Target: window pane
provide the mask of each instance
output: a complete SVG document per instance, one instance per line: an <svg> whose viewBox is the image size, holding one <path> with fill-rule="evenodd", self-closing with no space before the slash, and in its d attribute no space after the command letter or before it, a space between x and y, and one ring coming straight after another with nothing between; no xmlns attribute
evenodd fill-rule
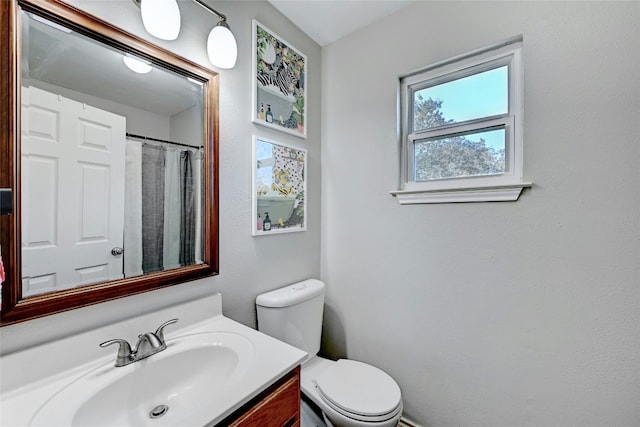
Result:
<svg viewBox="0 0 640 427"><path fill-rule="evenodd" d="M501 67L419 90L414 93L414 115L413 130L427 129L469 120L508 113L508 66Z"/></svg>
<svg viewBox="0 0 640 427"><path fill-rule="evenodd" d="M430 138L414 142L414 173L415 181L422 181L445 178L467 177L500 174L505 172L505 149L506 133L504 127L466 134L461 134L444 137Z"/></svg>

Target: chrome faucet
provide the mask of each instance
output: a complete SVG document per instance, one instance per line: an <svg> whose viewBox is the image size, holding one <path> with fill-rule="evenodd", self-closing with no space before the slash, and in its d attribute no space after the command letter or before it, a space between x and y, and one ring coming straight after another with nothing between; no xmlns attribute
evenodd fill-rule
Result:
<svg viewBox="0 0 640 427"><path fill-rule="evenodd" d="M168 321L159 326L155 333L149 332L139 335L137 343L133 351L130 345L125 339L114 339L106 341L100 344L100 347L106 347L113 344L119 344L119 348L117 354L115 366L118 367L125 366L148 357L166 349L166 345L164 337L164 328L169 325L177 322L179 319L175 318Z"/></svg>

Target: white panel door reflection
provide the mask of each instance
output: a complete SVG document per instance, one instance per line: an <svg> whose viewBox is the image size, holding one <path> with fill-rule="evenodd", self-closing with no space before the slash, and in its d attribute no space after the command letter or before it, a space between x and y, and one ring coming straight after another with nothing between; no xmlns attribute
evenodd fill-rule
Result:
<svg viewBox="0 0 640 427"><path fill-rule="evenodd" d="M123 278L123 256L111 254L113 248L123 247L124 180L126 118L37 88L23 88L22 103L22 265L23 297L109 280Z"/></svg>

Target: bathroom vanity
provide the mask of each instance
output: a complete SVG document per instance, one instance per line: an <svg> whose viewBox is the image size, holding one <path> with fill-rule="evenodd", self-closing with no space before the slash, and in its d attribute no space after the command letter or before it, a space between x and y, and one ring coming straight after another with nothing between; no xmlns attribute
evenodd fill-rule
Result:
<svg viewBox="0 0 640 427"><path fill-rule="evenodd" d="M241 427L256 426L300 426L300 368L297 367L275 384L220 423L221 426Z"/></svg>
<svg viewBox="0 0 640 427"><path fill-rule="evenodd" d="M252 425L277 426L297 426L300 418L300 363L306 358L306 353L223 316L220 293L209 297L165 309L60 340L0 357L1 380L0 409L0 424L10 426L50 426L54 425L131 426L247 426ZM99 343L112 339L124 339L134 343L136 337L175 317L181 320L163 329L167 349L125 366L115 367L117 347L100 348Z"/></svg>

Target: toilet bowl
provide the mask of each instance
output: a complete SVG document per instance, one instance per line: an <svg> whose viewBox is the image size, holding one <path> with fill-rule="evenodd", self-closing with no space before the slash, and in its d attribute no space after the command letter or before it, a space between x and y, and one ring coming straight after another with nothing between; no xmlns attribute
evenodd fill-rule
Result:
<svg viewBox="0 0 640 427"><path fill-rule="evenodd" d="M315 279L310 279L257 296L256 301L258 320L258 330L305 351L309 353L301 368L301 392L321 410L327 426L344 427L392 427L396 426L402 414L403 405L400 388L393 378L380 369L362 362L345 359L334 361L317 356L320 346L324 300L324 283Z"/></svg>
<svg viewBox="0 0 640 427"><path fill-rule="evenodd" d="M403 407L400 389L395 381L383 371L373 366L361 362L345 359L333 361L316 356L303 363L301 371L301 391L322 411L327 426L344 427L363 427L367 426L386 427L396 426L402 414Z"/></svg>

